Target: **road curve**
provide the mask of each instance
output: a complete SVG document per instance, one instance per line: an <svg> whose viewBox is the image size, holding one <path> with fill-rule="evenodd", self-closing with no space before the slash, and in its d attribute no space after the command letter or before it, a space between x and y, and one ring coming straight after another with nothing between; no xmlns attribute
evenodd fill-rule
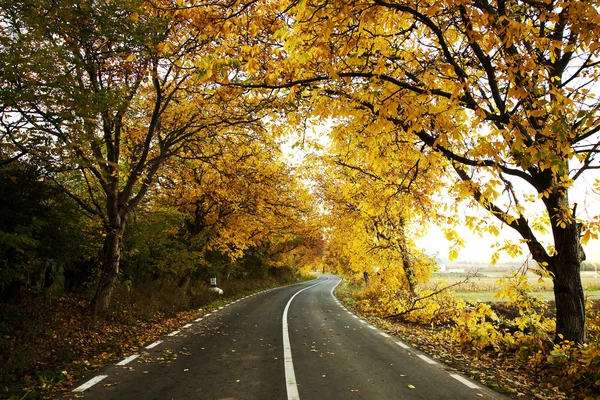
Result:
<svg viewBox="0 0 600 400"><path fill-rule="evenodd" d="M322 275L316 280L260 293L232 303L187 325L132 355L79 382L66 397L98 400L119 399L265 399L378 399L501 399L505 397L449 371L445 367L397 339L378 330L345 309L332 294L340 278Z"/></svg>

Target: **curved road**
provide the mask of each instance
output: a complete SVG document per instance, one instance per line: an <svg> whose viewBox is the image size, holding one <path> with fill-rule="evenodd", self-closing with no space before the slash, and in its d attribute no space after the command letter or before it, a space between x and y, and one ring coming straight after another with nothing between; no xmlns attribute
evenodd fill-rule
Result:
<svg viewBox="0 0 600 400"><path fill-rule="evenodd" d="M83 379L68 396L96 400L119 399L289 399L482 399L504 399L501 395L452 372L399 340L380 331L346 310L332 294L340 279L334 276L322 275L316 280L260 293L234 302L183 327L115 365L107 367L97 374Z"/></svg>

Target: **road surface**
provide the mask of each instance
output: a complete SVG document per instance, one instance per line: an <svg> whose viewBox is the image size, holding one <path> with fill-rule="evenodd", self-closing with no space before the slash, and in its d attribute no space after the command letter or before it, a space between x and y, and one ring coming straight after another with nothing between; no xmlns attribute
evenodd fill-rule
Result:
<svg viewBox="0 0 600 400"><path fill-rule="evenodd" d="M93 400L124 399L241 399L311 399L377 399L500 399L504 397L455 373L401 341L377 329L346 310L332 294L340 278L322 274L317 280L259 293L234 302L169 334L141 351L82 380L74 387L69 396Z"/></svg>

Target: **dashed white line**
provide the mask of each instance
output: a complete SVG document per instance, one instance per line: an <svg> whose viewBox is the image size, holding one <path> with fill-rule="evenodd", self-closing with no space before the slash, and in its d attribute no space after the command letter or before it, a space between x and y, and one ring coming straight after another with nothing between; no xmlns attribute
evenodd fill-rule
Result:
<svg viewBox="0 0 600 400"><path fill-rule="evenodd" d="M386 338L390 338L390 335L386 333L382 332L380 332L380 335Z"/></svg>
<svg viewBox="0 0 600 400"><path fill-rule="evenodd" d="M369 325L369 328L375 330L377 329L375 326Z"/></svg>
<svg viewBox="0 0 600 400"><path fill-rule="evenodd" d="M159 340L145 347L147 349L151 349L159 345L164 342L161 340Z"/></svg>
<svg viewBox="0 0 600 400"><path fill-rule="evenodd" d="M362 320L358 321L363 324L366 324L366 321Z"/></svg>
<svg viewBox="0 0 600 400"><path fill-rule="evenodd" d="M410 349L410 346L400 341L396 341L396 344L405 349Z"/></svg>
<svg viewBox="0 0 600 400"><path fill-rule="evenodd" d="M199 322L203 320L205 318L203 317L199 317L201 318L197 318L197 319L193 321L195 322Z"/></svg>
<svg viewBox="0 0 600 400"><path fill-rule="evenodd" d="M480 387L476 384L458 374L450 374L450 376L462 383L468 387L472 389L480 389Z"/></svg>
<svg viewBox="0 0 600 400"><path fill-rule="evenodd" d="M168 334L169 335L166 335L171 337L176 335L180 333L180 332L181 331L178 330L174 331Z"/></svg>
<svg viewBox="0 0 600 400"><path fill-rule="evenodd" d="M418 357L422 359L424 361L432 365L437 364L437 362L424 355L418 355Z"/></svg>
<svg viewBox="0 0 600 400"><path fill-rule="evenodd" d="M299 294L304 291L329 280L329 276L327 279L300 290L293 295L285 306L282 318L283 344L284 350L284 366L286 385L287 396L288 400L299 400L299 394L295 375L288 329L288 310L294 298Z"/></svg>
<svg viewBox="0 0 600 400"><path fill-rule="evenodd" d="M210 313L208 313L203 316L205 317L207 317L213 314Z"/></svg>
<svg viewBox="0 0 600 400"><path fill-rule="evenodd" d="M194 325L191 323L187 323L189 324L184 325L182 328L186 329L191 327Z"/></svg>
<svg viewBox="0 0 600 400"><path fill-rule="evenodd" d="M120 366L121 366L125 365L139 357L139 354L134 354L124 359L115 365Z"/></svg>
<svg viewBox="0 0 600 400"><path fill-rule="evenodd" d="M82 385L74 389L72 392L82 392L90 388L99 382L108 377L108 375L98 375L85 383Z"/></svg>
<svg viewBox="0 0 600 400"><path fill-rule="evenodd" d="M355 315L352 316L356 319L359 319L359 317Z"/></svg>

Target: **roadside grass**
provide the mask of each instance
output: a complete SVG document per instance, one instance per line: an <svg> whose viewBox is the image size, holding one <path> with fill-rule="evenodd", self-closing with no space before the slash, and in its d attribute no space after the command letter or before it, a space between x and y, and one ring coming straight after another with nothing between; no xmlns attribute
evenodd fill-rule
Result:
<svg viewBox="0 0 600 400"><path fill-rule="evenodd" d="M135 286L120 285L115 290L108 315L96 318L90 314L88 308L89 297L84 295L66 295L47 294L27 297L17 304L0 304L0 398L15 400L56 398L58 393L71 387L77 379L98 370L107 363L127 356L154 341L159 337L227 303L256 292L305 280L289 275L278 278L258 279L239 281L222 281L219 285L224 291L224 297L208 290L208 285L197 284L185 292L172 285L154 285L150 284Z"/></svg>

